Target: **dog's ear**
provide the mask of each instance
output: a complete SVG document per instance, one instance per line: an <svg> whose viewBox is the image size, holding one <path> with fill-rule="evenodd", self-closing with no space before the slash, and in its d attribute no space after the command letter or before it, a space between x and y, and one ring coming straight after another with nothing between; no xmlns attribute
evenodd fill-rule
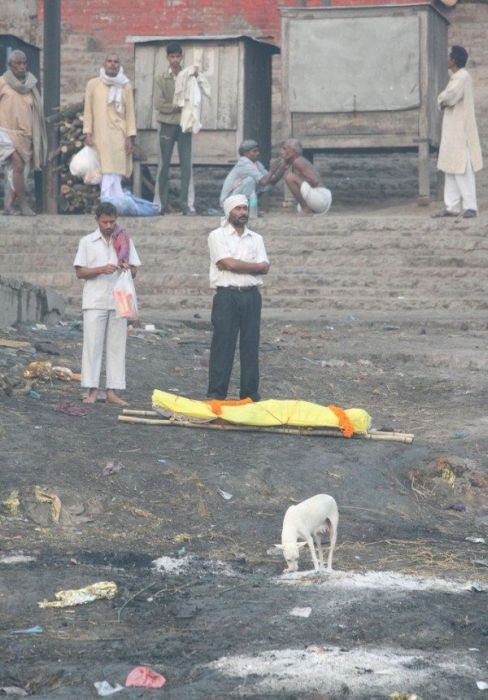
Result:
<svg viewBox="0 0 488 700"><path fill-rule="evenodd" d="M280 544L275 544L274 547L279 549L282 550L284 549L284 545Z"/></svg>
<svg viewBox="0 0 488 700"><path fill-rule="evenodd" d="M302 542L297 542L298 547L301 548L305 546L308 543L304 541Z"/></svg>

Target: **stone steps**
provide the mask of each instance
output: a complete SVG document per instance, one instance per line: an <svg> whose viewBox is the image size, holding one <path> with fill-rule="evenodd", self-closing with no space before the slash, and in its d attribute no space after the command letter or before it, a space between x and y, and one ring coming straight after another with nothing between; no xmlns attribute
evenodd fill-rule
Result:
<svg viewBox="0 0 488 700"><path fill-rule="evenodd" d="M264 235L272 266L263 294L266 307L274 310L305 309L321 313L329 309L408 310L482 310L487 308L488 266L488 244L481 218L474 221L431 219L427 214L383 216L373 215L332 215L325 218L297 219L293 214L280 212L259 220L254 226ZM219 223L217 218L168 216L151 219L134 219L126 222L133 236L144 265L136 279L140 307L151 311L209 309L212 293L208 286L208 260L207 233ZM79 310L82 284L75 277L72 266L78 239L94 228L93 217L54 217L40 216L33 219L18 218L0 221L0 241L3 249L0 258L0 275L20 278L37 285L53 287L64 294L70 308Z"/></svg>

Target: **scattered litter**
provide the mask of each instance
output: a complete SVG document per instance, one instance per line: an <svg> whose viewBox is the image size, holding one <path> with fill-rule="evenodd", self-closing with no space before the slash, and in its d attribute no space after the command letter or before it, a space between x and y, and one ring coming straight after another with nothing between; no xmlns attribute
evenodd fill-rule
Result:
<svg viewBox="0 0 488 700"><path fill-rule="evenodd" d="M81 375L73 372L72 370L66 367L60 366L53 366L51 373L51 377L64 381L81 381Z"/></svg>
<svg viewBox="0 0 488 700"><path fill-rule="evenodd" d="M19 494L18 490L13 490L6 499L2 502L2 506L12 515L17 516L20 505Z"/></svg>
<svg viewBox="0 0 488 700"><path fill-rule="evenodd" d="M476 652L480 651L479 648L478 648L472 647L474 648L469 648L469 651L472 652Z"/></svg>
<svg viewBox="0 0 488 700"><path fill-rule="evenodd" d="M307 618L310 616L312 609L311 607L296 607L291 610L290 609L289 615L302 618Z"/></svg>
<svg viewBox="0 0 488 700"><path fill-rule="evenodd" d="M465 512L466 510L466 506L463 504L451 504L445 509L450 510L452 510L458 512Z"/></svg>
<svg viewBox="0 0 488 700"><path fill-rule="evenodd" d="M117 592L117 587L114 582L106 581L102 581L87 586L83 588L79 589L62 590L54 593L55 601L49 601L45 600L38 603L39 607L44 608L48 608L69 607L89 603L97 600L114 598Z"/></svg>
<svg viewBox="0 0 488 700"><path fill-rule="evenodd" d="M108 461L102 471L102 475L105 476L109 476L116 473L120 472L124 465L120 462Z"/></svg>
<svg viewBox="0 0 488 700"><path fill-rule="evenodd" d="M145 331L149 332L153 332L157 329L156 328L154 324L145 324L144 329Z"/></svg>
<svg viewBox="0 0 488 700"><path fill-rule="evenodd" d="M218 492L225 500L229 500L233 498L233 494L230 493L218 488Z"/></svg>
<svg viewBox="0 0 488 700"><path fill-rule="evenodd" d="M400 326L392 325L385 325L383 328L384 331L395 331L400 330Z"/></svg>
<svg viewBox="0 0 488 700"><path fill-rule="evenodd" d="M108 681L104 680L105 681L101 681L93 682L99 696L109 696L118 692L125 689L124 687L118 683L113 687Z"/></svg>
<svg viewBox="0 0 488 700"><path fill-rule="evenodd" d="M477 681L476 684L479 690L487 690L488 688L488 683L483 681Z"/></svg>
<svg viewBox="0 0 488 700"><path fill-rule="evenodd" d="M61 501L58 495L53 492L39 486L34 486L34 495L37 502L42 503L51 503L51 515L53 523L59 523L60 516L61 512Z"/></svg>
<svg viewBox="0 0 488 700"><path fill-rule="evenodd" d="M422 700L417 694L403 691L396 691L389 695L389 700Z"/></svg>
<svg viewBox="0 0 488 700"><path fill-rule="evenodd" d="M29 364L25 369L23 375L24 379L28 380L31 379L39 379L47 381L51 378L52 363L47 361L34 361Z"/></svg>
<svg viewBox="0 0 488 700"><path fill-rule="evenodd" d="M54 409L57 412L66 414L73 417L86 416L90 412L90 408L87 404L82 406L69 401L60 401Z"/></svg>
<svg viewBox="0 0 488 700"><path fill-rule="evenodd" d="M19 687L15 686L5 686L0 688L1 695L2 694L16 696L28 696L28 693L23 689Z"/></svg>
<svg viewBox="0 0 488 700"><path fill-rule="evenodd" d="M32 399L40 400L41 396L38 392L34 390L30 390L29 395Z"/></svg>
<svg viewBox="0 0 488 700"><path fill-rule="evenodd" d="M126 687L135 687L162 688L166 683L166 678L162 675L145 666L136 666L128 675L126 681Z"/></svg>
<svg viewBox="0 0 488 700"><path fill-rule="evenodd" d="M487 592L488 589L480 583L478 582L474 582L471 586L471 590L475 592L484 593L482 592Z"/></svg>
<svg viewBox="0 0 488 700"><path fill-rule="evenodd" d="M472 536L469 536L464 539L467 541L478 544L485 544L486 542L485 538Z"/></svg>
<svg viewBox="0 0 488 700"><path fill-rule="evenodd" d="M16 555L7 555L0 558L0 564L13 564L28 563L34 561L36 561L36 557L31 556L27 555L18 554Z"/></svg>
<svg viewBox="0 0 488 700"><path fill-rule="evenodd" d="M158 461L157 459L158 463L162 464L166 464L167 462L167 460L165 459L158 459Z"/></svg>
<svg viewBox="0 0 488 700"><path fill-rule="evenodd" d="M484 559L474 559L476 560L471 560L471 563L479 566L488 567L488 560Z"/></svg>
<svg viewBox="0 0 488 700"><path fill-rule="evenodd" d="M47 325L42 323L36 323L32 328L32 330L37 331L46 331L47 329Z"/></svg>
<svg viewBox="0 0 488 700"><path fill-rule="evenodd" d="M10 634L42 634L44 631L43 627L39 625L34 626L29 628L17 629L11 631Z"/></svg>
<svg viewBox="0 0 488 700"><path fill-rule="evenodd" d="M174 537L174 542L176 543L191 542L192 540L192 535L188 533L180 533Z"/></svg>

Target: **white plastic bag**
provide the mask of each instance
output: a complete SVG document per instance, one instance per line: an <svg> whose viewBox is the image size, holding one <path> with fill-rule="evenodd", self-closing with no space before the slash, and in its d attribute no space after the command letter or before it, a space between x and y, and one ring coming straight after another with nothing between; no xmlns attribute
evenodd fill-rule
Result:
<svg viewBox="0 0 488 700"><path fill-rule="evenodd" d="M102 177L101 168L96 150L89 146L84 146L81 150L74 155L69 166L71 174L82 178L85 184L90 184L95 185L100 184Z"/></svg>
<svg viewBox="0 0 488 700"><path fill-rule="evenodd" d="M124 270L120 273L114 288L114 294L117 318L125 318L129 320L137 320L138 316L137 298L131 270Z"/></svg>

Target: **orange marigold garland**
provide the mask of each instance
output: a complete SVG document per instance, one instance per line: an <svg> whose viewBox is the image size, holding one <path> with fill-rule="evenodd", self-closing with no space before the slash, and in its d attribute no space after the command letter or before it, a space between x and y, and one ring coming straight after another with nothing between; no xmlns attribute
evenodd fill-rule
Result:
<svg viewBox="0 0 488 700"><path fill-rule="evenodd" d="M254 401L248 397L243 399L237 400L221 400L213 399L204 401L204 403L208 404L212 412L216 415L221 415L222 407L227 406L236 406L248 404Z"/></svg>
<svg viewBox="0 0 488 700"><path fill-rule="evenodd" d="M328 408L334 413L337 418L339 422L339 426L343 433L344 437L349 438L354 434L354 428L351 422L343 409L337 406L333 405L329 405Z"/></svg>

